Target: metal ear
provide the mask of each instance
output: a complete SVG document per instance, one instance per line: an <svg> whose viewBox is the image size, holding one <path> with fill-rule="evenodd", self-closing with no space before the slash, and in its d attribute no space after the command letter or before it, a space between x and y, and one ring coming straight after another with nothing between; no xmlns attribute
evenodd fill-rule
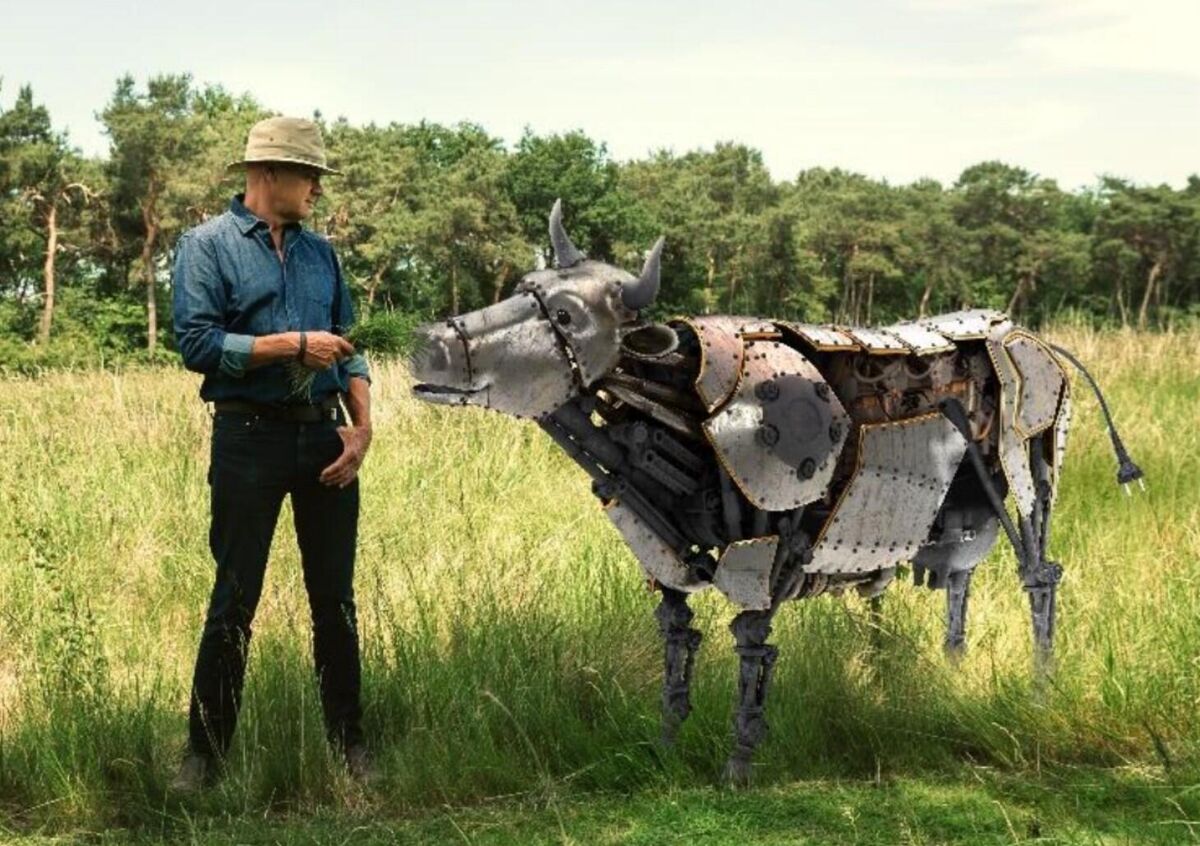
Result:
<svg viewBox="0 0 1200 846"><path fill-rule="evenodd" d="M576 248L567 234L562 222L562 199L557 199L550 214L549 221L549 233L555 256L555 261L559 268L569 268L579 263L585 259L585 255Z"/></svg>

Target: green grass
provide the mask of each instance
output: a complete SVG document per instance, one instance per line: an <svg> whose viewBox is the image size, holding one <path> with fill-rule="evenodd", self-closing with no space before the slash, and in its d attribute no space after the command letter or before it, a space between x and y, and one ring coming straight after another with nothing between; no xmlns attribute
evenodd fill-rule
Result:
<svg viewBox="0 0 1200 846"><path fill-rule="evenodd" d="M1048 690L1031 689L1028 614L1011 553L999 546L974 581L969 656L955 669L940 657L944 595L900 583L887 592L881 639L858 598L822 598L785 607L773 637L781 651L754 791L736 795L713 790L728 747L736 665L727 628L734 609L710 591L694 604L706 639L696 671L695 711L669 754L656 746L661 648L652 614L656 599L588 491L588 481L535 427L481 412L455 412L416 404L398 367L377 366L375 442L365 470L358 584L368 730L385 778L366 794L346 781L325 749L310 666L307 613L288 513L282 517L256 627L243 720L223 786L180 807L164 789L183 746L188 682L212 571L206 547L208 422L192 375L170 369L0 379L0 745L0 835L46 837L110 831L107 842L172 836L202 842L342 842L353 827L382 842L746 842L1010 842L1040 837L1050 842L1181 842L1192 837L1200 779L1200 334L1147 335L1062 332L1055 339L1077 352L1105 387L1128 445L1149 476L1149 494L1126 498L1114 484L1114 466L1094 400L1076 384L1076 413L1051 552L1068 570L1061 594L1058 672Z"/></svg>

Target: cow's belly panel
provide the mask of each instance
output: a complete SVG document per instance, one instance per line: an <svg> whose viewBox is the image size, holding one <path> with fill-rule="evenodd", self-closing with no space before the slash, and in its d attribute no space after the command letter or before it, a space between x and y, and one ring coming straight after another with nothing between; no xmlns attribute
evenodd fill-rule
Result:
<svg viewBox="0 0 1200 846"><path fill-rule="evenodd" d="M655 583L686 592L693 592L709 587L709 582L698 580L667 544L634 511L615 501L605 506L605 513L616 527L635 556L648 579Z"/></svg>
<svg viewBox="0 0 1200 846"><path fill-rule="evenodd" d="M855 573L876 571L910 559L927 537L965 452L966 440L946 418L936 413L899 421L865 425L861 428L856 468L814 546L812 561L803 568L809 573Z"/></svg>

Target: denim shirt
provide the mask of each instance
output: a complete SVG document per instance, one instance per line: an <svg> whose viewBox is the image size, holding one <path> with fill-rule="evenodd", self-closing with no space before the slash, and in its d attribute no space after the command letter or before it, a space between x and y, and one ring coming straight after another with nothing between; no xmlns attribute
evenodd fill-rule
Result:
<svg viewBox="0 0 1200 846"><path fill-rule="evenodd" d="M204 375L199 395L206 401L237 400L267 403L311 403L348 390L350 376L370 380L366 362L359 354L317 374L307 395L296 390L284 361L248 370L253 337L300 330L344 333L354 322L353 306L335 254L327 240L292 223L284 228L282 262L276 252L267 223L252 213L236 195L228 211L184 233L177 244L173 276L174 329L185 367Z"/></svg>

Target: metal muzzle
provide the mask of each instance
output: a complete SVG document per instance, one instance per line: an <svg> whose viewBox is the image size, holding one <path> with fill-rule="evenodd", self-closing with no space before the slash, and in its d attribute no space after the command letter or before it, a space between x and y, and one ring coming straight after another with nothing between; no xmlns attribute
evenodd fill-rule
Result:
<svg viewBox="0 0 1200 846"><path fill-rule="evenodd" d="M418 330L418 345L409 365L417 384L413 390L417 398L438 404L477 405L521 417L539 417L552 412L576 394L577 382L574 371L559 339L532 293L519 294L494 305Z"/></svg>

